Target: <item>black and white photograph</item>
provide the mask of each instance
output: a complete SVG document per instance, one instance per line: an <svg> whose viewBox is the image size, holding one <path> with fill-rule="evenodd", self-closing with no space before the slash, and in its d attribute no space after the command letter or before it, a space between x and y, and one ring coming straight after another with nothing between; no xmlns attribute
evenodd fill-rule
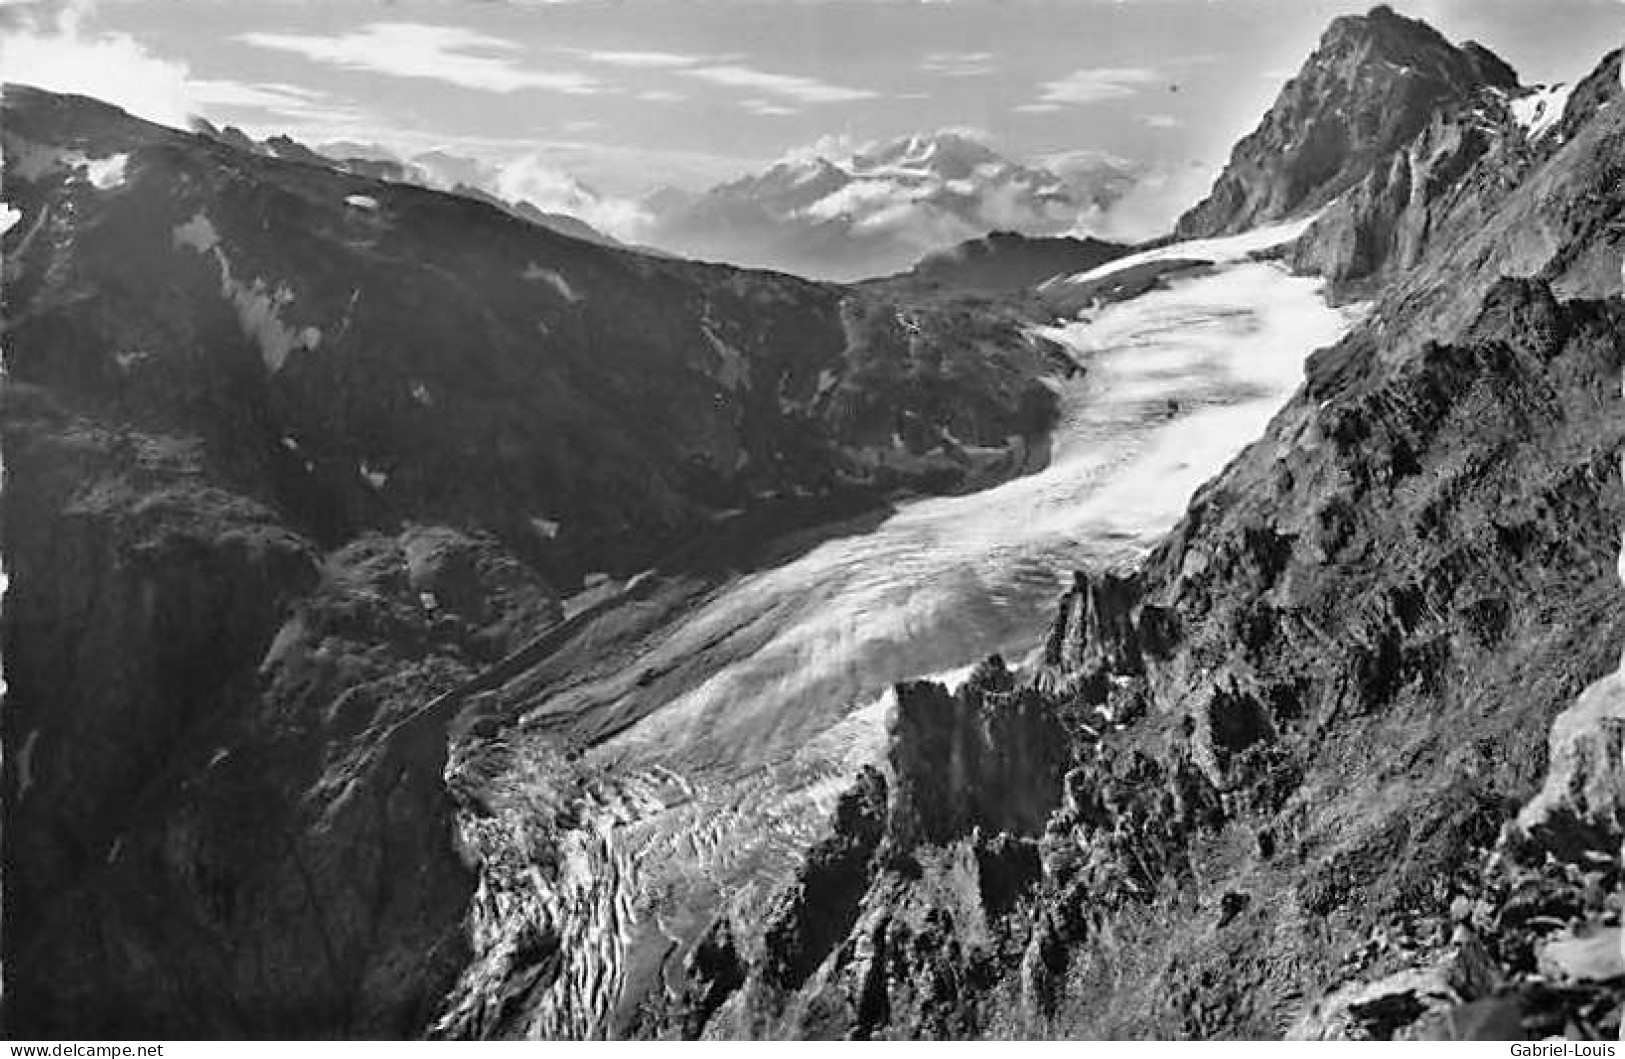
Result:
<svg viewBox="0 0 1625 1059"><path fill-rule="evenodd" d="M1480 1041L1479 1056L1615 1056L1625 1011L1625 96L1623 0L635 0L0 0L0 1035L7 1058L285 1056L289 1042L418 1042L973 1041L1197 1042Z"/></svg>

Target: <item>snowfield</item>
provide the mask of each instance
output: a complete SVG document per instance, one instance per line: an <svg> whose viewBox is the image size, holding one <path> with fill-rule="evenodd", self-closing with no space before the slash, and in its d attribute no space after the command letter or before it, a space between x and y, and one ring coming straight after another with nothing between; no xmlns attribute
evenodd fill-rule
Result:
<svg viewBox="0 0 1625 1059"><path fill-rule="evenodd" d="M1318 217L1317 213L1287 222L1258 228L1235 236L1193 240L1171 244L1119 258L1088 271L1048 281L1044 286L1057 283L1078 284L1086 283L1151 262L1175 260L1202 260L1218 265L1244 261L1254 254L1286 244L1300 237Z"/></svg>

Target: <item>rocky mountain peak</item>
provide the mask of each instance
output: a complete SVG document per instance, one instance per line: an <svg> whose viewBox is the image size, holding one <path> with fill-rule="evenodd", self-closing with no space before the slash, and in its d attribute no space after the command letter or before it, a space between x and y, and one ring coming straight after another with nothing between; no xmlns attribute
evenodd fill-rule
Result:
<svg viewBox="0 0 1625 1059"><path fill-rule="evenodd" d="M971 136L945 129L931 134L914 134L894 141L857 157L854 161L864 168L888 166L931 171L948 178L967 176L978 164L1008 165L1008 162L988 146Z"/></svg>
<svg viewBox="0 0 1625 1059"><path fill-rule="evenodd" d="M1458 80L1465 73L1473 80L1486 77L1491 83L1515 84L1517 76L1503 61L1476 42L1454 45L1436 29L1424 21L1400 15L1387 5L1379 5L1364 15L1343 16L1332 20L1309 63L1333 61L1349 55L1407 64L1425 73L1447 80Z"/></svg>
<svg viewBox="0 0 1625 1059"><path fill-rule="evenodd" d="M1367 14L1334 19L1300 72L1288 82L1256 130L1240 141L1208 198L1179 219L1180 235L1201 236L1231 233L1322 206L1362 179L1376 162L1412 140L1436 114L1462 103L1484 88L1517 90L1518 76L1503 60L1479 44L1454 45L1428 24L1379 5Z"/></svg>
<svg viewBox="0 0 1625 1059"><path fill-rule="evenodd" d="M1502 59L1480 43L1469 41L1456 46L1427 22L1402 16L1386 5L1379 5L1365 15L1341 16L1330 23L1305 68L1383 63L1396 64L1463 90L1471 90L1484 84L1509 89L1518 85L1517 73Z"/></svg>

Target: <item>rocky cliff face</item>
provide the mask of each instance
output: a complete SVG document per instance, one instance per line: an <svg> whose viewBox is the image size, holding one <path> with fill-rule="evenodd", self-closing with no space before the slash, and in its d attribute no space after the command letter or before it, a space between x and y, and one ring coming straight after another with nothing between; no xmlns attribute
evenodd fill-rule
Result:
<svg viewBox="0 0 1625 1059"><path fill-rule="evenodd" d="M369 540L324 562L312 538L289 527L271 504L220 485L199 439L104 422L50 390L11 380L5 399L7 608L5 741L7 1030L15 1035L131 1036L182 1026L195 1035L409 1035L428 1017L465 949L458 923L472 880L451 849L450 805L439 779L446 755L445 717L416 712L429 696L467 674L477 654L499 648L505 622L537 619L557 605L539 579L491 577L481 588L497 589L477 626L426 614L407 585L395 540Z"/></svg>
<svg viewBox="0 0 1625 1059"><path fill-rule="evenodd" d="M4 614L5 1027L13 1036L408 1036L426 1030L470 956L466 912L478 895L443 777L460 713L490 667L558 622L586 574L625 574L657 562L697 568L731 527L787 505L806 518L874 506L893 488L954 489L1021 470L1054 410L1040 375L1071 367L1004 315L906 309L829 285L651 258L567 239L465 198L371 180L140 122L94 101L11 87L4 94L4 199L22 216L5 234L4 555L11 582Z"/></svg>
<svg viewBox="0 0 1625 1059"><path fill-rule="evenodd" d="M1500 92L1481 93L1470 102L1436 113L1421 132L1324 211L1293 252L1299 269L1326 275L1345 296L1369 292L1389 283L1403 283L1441 310L1446 270L1473 285L1447 317L1445 326L1456 326L1498 268L1514 275L1548 275L1561 293L1594 296L1610 289L1618 233L1606 227L1587 232L1575 226L1596 223L1600 214L1592 209L1549 209L1553 202L1588 203L1607 200L1619 178L1617 124L1600 113L1620 98L1618 52L1611 54L1564 98L1560 119L1536 125L1520 120L1516 99ZM1431 314L1409 307L1408 316L1424 318Z"/></svg>
<svg viewBox="0 0 1625 1059"><path fill-rule="evenodd" d="M1363 15L1335 19L1298 75L1289 81L1256 130L1237 143L1230 160L1208 198L1181 217L1176 230L1185 237L1235 232L1322 206L1357 183L1420 133L1441 110L1453 108L1488 88L1509 92L1519 87L1514 70L1488 50L1474 43L1454 46L1428 24L1400 16L1384 4Z"/></svg>

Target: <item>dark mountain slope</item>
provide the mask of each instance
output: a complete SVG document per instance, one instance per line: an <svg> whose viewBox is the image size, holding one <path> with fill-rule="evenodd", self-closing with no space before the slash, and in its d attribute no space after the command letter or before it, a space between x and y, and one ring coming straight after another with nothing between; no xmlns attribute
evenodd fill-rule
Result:
<svg viewBox="0 0 1625 1059"><path fill-rule="evenodd" d="M1133 251L1135 247L1090 238L1026 236L1015 232L994 232L982 238L968 241L925 257L906 272L865 283L866 288L912 299L938 299L969 295L995 298L1012 296L1055 277L1088 271Z"/></svg>
<svg viewBox="0 0 1625 1059"><path fill-rule="evenodd" d="M1208 198L1181 217L1176 230L1185 237L1231 233L1325 204L1364 177L1371 167L1417 135L1440 108L1455 105L1487 86L1508 91L1517 87L1517 75L1500 59L1477 44L1453 45L1427 24L1398 15L1383 5L1363 15L1335 19L1298 75L1289 82L1256 129L1240 141Z"/></svg>
<svg viewBox="0 0 1625 1059"><path fill-rule="evenodd" d="M940 426L975 444L998 446L1043 431L1052 402L1035 376L1064 365L999 317L906 315L833 286L614 252L539 230L465 199L257 157L135 121L93 104L13 89L7 93L8 196L25 214L9 238L11 370L17 381L72 388L113 407L218 432L218 457L286 484L283 497L325 537L337 540L383 515L427 518L470 509L576 577L587 559L620 567L646 562L720 508L742 506L758 493L917 483L876 457L927 454ZM124 156L123 183L101 189L85 178L83 160ZM951 395L932 381L941 359L967 383ZM930 472L939 485L975 472L943 463Z"/></svg>
<svg viewBox="0 0 1625 1059"><path fill-rule="evenodd" d="M792 507L800 523L878 505L893 488L962 488L1022 469L1054 410L1039 376L1070 367L999 315L915 310L789 277L661 260L566 238L465 198L365 179L147 124L97 102L11 86L4 94L4 199L22 215L5 235L4 558L11 581L4 614L4 1025L9 1036L395 1036L422 1033L468 956L463 924L474 881L455 848L444 774L449 731L474 676L559 621L585 573L716 564L715 549L751 543L736 527ZM944 432L998 449L972 458Z"/></svg>

